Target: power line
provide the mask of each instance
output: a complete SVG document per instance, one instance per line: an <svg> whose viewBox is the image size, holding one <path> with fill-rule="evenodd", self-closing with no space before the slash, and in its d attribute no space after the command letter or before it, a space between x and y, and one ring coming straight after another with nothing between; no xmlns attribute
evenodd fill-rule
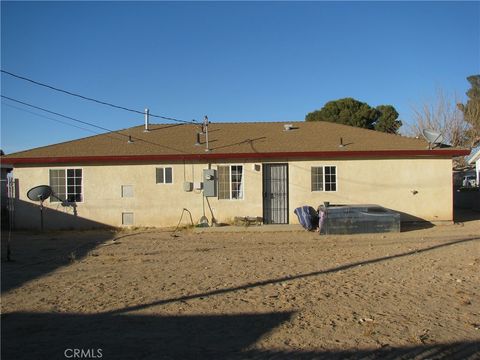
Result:
<svg viewBox="0 0 480 360"><path fill-rule="evenodd" d="M3 73L22 80L41 86L48 88L52 90L60 92L86 100L98 103L104 105L143 115L145 114L145 112L117 105L85 96L78 94L65 90L46 84L24 77L4 70L0 70ZM162 115L149 114L149 116L166 120L176 121L176 122L196 124L198 123L195 120L189 121L179 119L171 117L161 116Z"/></svg>
<svg viewBox="0 0 480 360"><path fill-rule="evenodd" d="M43 115L35 112L26 110L8 103L7 102L3 102L3 104L7 106L15 109L21 111L40 117L57 122L62 124L80 129L86 131L99 135L103 135L108 136L117 140L119 140L118 138L110 136L108 133L104 133L95 131L87 128L75 125L64 121ZM173 127L181 126L184 124L174 124L170 125L166 125L161 128L165 129ZM147 141L143 139L139 140L145 141ZM117 134L120 135L124 135L122 134Z"/></svg>
<svg viewBox="0 0 480 360"><path fill-rule="evenodd" d="M97 128L108 132L117 132L94 124L77 119L74 118L63 114L51 111L41 107L37 106L18 100L2 95L1 96L1 97L14 102L43 111L52 114L71 120L77 122ZM127 135L119 133L118 134L128 137L128 135Z"/></svg>
<svg viewBox="0 0 480 360"><path fill-rule="evenodd" d="M80 129L86 131L96 134L103 134L90 129L89 129L69 123L65 121L63 121L34 112L24 109L21 108L8 103L4 102L4 105L15 109L21 111L40 117L57 122L62 124Z"/></svg>
<svg viewBox="0 0 480 360"><path fill-rule="evenodd" d="M157 146L178 152L185 153L185 151L171 147L146 140L145 139L121 133L122 132L112 130L84 121L53 111L34 105L15 99L2 95L0 95L2 99L3 98L23 105L43 111L52 114L77 122L112 133L114 133L128 138L129 142L133 140L141 141L148 144ZM184 124L178 124L176 125L171 125L166 127L182 126ZM102 134L109 136L109 134Z"/></svg>
<svg viewBox="0 0 480 360"><path fill-rule="evenodd" d="M115 140L122 141L123 143L124 140L117 137L115 137L108 133L103 133L99 132L83 127L79 126L57 119L47 116L31 111L24 109L5 102L2 103L7 106L15 109L21 111L37 116L43 118L59 123L72 127L92 133L98 135L106 136L110 138ZM116 133L118 135L122 135L124 134Z"/></svg>

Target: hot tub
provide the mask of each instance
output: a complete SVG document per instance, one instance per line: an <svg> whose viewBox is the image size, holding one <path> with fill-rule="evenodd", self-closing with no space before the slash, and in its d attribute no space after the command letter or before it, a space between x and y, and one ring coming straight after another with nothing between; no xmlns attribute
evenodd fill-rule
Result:
<svg viewBox="0 0 480 360"><path fill-rule="evenodd" d="M371 233L400 232L400 214L391 210L382 207L378 205L341 205L325 206L323 205L318 208L319 216L319 224L320 234L350 234Z"/></svg>

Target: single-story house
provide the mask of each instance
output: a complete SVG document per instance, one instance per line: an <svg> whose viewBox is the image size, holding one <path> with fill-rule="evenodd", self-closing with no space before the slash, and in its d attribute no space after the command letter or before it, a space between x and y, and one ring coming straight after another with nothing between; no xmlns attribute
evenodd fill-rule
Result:
<svg viewBox="0 0 480 360"><path fill-rule="evenodd" d="M471 156L467 159L467 163L470 165L474 165L475 167L476 183L478 187L480 183L480 146L478 146L478 147L472 150L472 152Z"/></svg>
<svg viewBox="0 0 480 360"><path fill-rule="evenodd" d="M317 206L327 201L331 204L378 204L401 213L402 221L453 221L452 157L468 155L468 150L456 148L430 148L424 140L411 138L327 122L258 122L254 123L209 123L207 135L200 132L201 127L193 124L157 125L150 124L11 154L6 157L14 167L14 177L18 179L19 197L16 208L16 228L34 228L39 226L38 205L27 198L27 190L39 185L50 185L56 196L44 201L46 227L65 228L132 225L137 226L176 226L184 209L189 209L195 223L204 215L228 223L238 216L262 217L265 224L285 224L299 222L293 212L295 208L305 205Z"/></svg>
<svg viewBox="0 0 480 360"><path fill-rule="evenodd" d="M9 225L8 210L8 174L13 170L13 166L9 164L4 161L4 154L2 150L0 150L0 208L1 226L5 227Z"/></svg>

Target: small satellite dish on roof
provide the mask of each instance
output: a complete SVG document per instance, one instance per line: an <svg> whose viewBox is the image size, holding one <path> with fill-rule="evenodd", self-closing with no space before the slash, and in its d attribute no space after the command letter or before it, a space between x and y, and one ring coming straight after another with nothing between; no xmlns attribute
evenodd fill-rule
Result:
<svg viewBox="0 0 480 360"><path fill-rule="evenodd" d="M40 201L40 225L42 232L44 227L43 216L43 207L44 209L43 203L45 200L53 194L52 188L50 186L46 185L42 185L34 187L27 192L27 196L30 200L35 201Z"/></svg>
<svg viewBox="0 0 480 360"><path fill-rule="evenodd" d="M422 132L423 136L425 137L429 144L429 149L436 146L442 144L444 140L443 135L439 132L433 130L425 129Z"/></svg>

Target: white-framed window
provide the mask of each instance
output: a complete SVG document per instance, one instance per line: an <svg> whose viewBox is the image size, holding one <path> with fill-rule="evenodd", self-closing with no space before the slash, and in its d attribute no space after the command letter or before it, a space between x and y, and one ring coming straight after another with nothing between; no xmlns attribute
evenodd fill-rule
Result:
<svg viewBox="0 0 480 360"><path fill-rule="evenodd" d="M218 199L232 199L239 200L243 199L244 195L244 169L243 165L227 165L223 166L217 166L218 176Z"/></svg>
<svg viewBox="0 0 480 360"><path fill-rule="evenodd" d="M173 182L173 171L172 167L157 167L156 170L156 183L159 184L172 184Z"/></svg>
<svg viewBox="0 0 480 360"><path fill-rule="evenodd" d="M311 168L311 191L319 191L332 192L337 190L337 175L336 166L316 166Z"/></svg>
<svg viewBox="0 0 480 360"><path fill-rule="evenodd" d="M52 188L54 196L50 196L50 202L58 202L62 201L75 202L83 202L83 170L76 168L67 168L65 169L50 169L49 174L50 187Z"/></svg>

